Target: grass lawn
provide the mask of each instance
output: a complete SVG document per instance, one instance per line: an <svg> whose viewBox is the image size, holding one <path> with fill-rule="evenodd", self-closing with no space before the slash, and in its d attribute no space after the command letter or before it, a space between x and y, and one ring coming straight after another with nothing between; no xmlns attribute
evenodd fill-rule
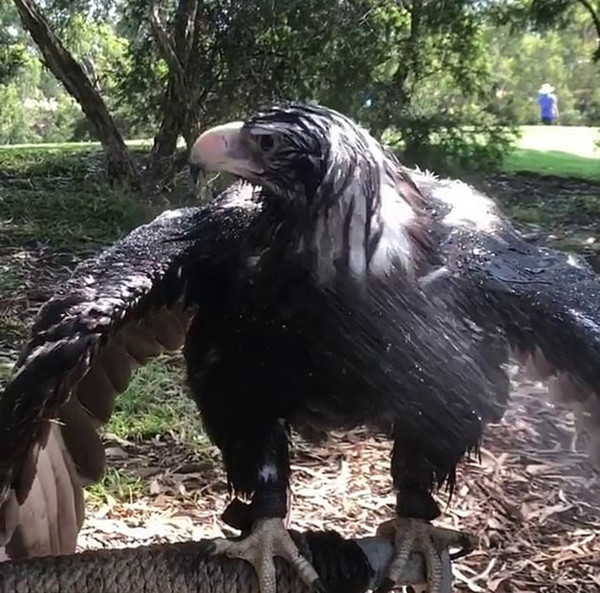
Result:
<svg viewBox="0 0 600 593"><path fill-rule="evenodd" d="M506 172L529 172L550 175L600 181L600 149L595 144L600 138L600 128L556 126L522 126L523 134L516 149L505 159L504 168Z"/></svg>
<svg viewBox="0 0 600 593"><path fill-rule="evenodd" d="M107 244L138 224L142 211L132 199L110 188L102 179L102 159L98 146L90 147L86 144L76 145L67 144L22 148L0 147L0 236L2 243L16 244L31 240L71 249L91 243Z"/></svg>

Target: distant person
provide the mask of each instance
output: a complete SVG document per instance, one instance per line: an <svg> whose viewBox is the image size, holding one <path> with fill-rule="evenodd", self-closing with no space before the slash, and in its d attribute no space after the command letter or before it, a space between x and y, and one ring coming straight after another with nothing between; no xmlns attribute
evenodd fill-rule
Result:
<svg viewBox="0 0 600 593"><path fill-rule="evenodd" d="M545 125L551 125L557 121L559 116L558 107L558 101L554 91L555 89L548 83L544 83L540 88L538 92L538 104L540 108L541 121Z"/></svg>

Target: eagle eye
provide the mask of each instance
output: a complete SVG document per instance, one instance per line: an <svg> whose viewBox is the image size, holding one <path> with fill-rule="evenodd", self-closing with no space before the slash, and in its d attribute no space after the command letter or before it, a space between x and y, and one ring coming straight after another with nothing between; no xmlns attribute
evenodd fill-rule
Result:
<svg viewBox="0 0 600 593"><path fill-rule="evenodd" d="M262 134L257 137L257 144L262 152L270 152L275 146L275 140L272 134Z"/></svg>

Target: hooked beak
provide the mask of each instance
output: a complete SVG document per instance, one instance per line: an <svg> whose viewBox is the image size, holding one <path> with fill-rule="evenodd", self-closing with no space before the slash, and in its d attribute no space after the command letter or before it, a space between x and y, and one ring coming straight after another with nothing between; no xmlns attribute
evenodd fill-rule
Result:
<svg viewBox="0 0 600 593"><path fill-rule="evenodd" d="M264 172L262 167L254 160L248 140L242 134L244 122L233 122L211 128L200 135L195 142L191 150L189 167L192 178L196 184L201 171L226 172L234 174L249 180L254 180Z"/></svg>

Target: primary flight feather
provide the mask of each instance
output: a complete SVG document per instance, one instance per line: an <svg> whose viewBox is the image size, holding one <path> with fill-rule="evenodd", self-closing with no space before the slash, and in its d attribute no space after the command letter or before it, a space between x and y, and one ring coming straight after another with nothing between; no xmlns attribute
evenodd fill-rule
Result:
<svg viewBox="0 0 600 593"><path fill-rule="evenodd" d="M435 530L429 522L441 513L431 493L443 485L454 487L459 460L477 449L486 423L500 418L510 391L504 366L512 352L550 382L553 393L572 406L581 431L587 433L592 456L600 463L600 349L599 278L586 266L563 254L527 244L487 198L465 184L406 169L364 130L343 115L322 107L291 104L207 131L197 139L190 156L191 170L227 171L242 178L206 207L168 212L78 269L67 287L42 309L10 383L0 399L0 428L6 437L0 445L3 536L14 556L71 550L82 519L81 487L101 476L105 457L95 429L110 417L115 396L125 388L132 369L159 352L184 346L190 392L198 404L207 433L221 451L232 491L252 502L237 519L247 536L238 543L222 542L217 549L255 563L263 593L274 593L273 555L282 555L295 565L307 582L317 585L315 573L283 529L290 472L288 452L290 426L306 434L365 425L389 435L394 441L391 469L397 494L397 554L386 586L393 587L411 550L426 553L430 591L439 591L442 567L437 549L457 535ZM29 512L42 501L46 512Z"/></svg>

